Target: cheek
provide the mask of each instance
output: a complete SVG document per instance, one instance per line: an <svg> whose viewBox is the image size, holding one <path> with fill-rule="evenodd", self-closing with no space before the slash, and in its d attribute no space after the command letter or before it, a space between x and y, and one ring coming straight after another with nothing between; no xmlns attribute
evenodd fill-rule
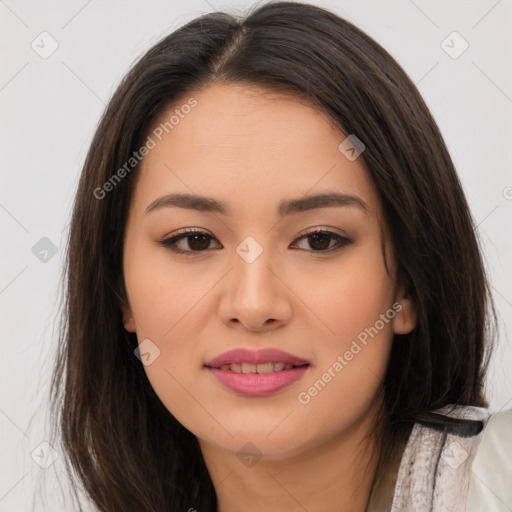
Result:
<svg viewBox="0 0 512 512"><path fill-rule="evenodd" d="M392 282L386 271L378 248L374 247L372 251L355 253L344 259L337 272L331 272L332 277L328 285L315 287L313 282L309 283L308 303L326 327L319 339L315 340L315 351L318 363L308 382L301 387L302 396L297 401L313 415L328 416L342 422L346 412L363 408L372 401L385 375L393 336L393 322L396 312L392 307L393 295ZM338 403L342 409L332 409L332 403Z"/></svg>
<svg viewBox="0 0 512 512"><path fill-rule="evenodd" d="M191 270L183 271L183 267L172 265L164 251L152 251L135 250L132 256L133 264L127 266L128 270L125 274L126 285L133 313L136 320L137 334L145 337L154 338L160 344L173 337L180 330L193 328L194 323L189 320L193 317L195 308L199 303L209 284L201 276Z"/></svg>
<svg viewBox="0 0 512 512"><path fill-rule="evenodd" d="M326 338L328 345L342 347L360 334L373 326L390 308L393 297L393 289L391 280L385 270L382 262L375 257L366 259L354 253L354 257L346 258L338 268L331 267L328 271L330 276L321 278L317 275L315 280L306 281L304 287L304 295L307 299L307 304L315 315L322 320L325 327ZM389 321L383 326L379 321L379 329L389 334L392 325ZM317 282L323 282L320 287Z"/></svg>
<svg viewBox="0 0 512 512"><path fill-rule="evenodd" d="M127 290L136 323L136 331L141 353L150 352L148 364L144 364L144 369L153 389L161 401L177 420L188 426L191 412L193 418L200 418L205 423L208 419L201 416L204 412L200 407L194 408L195 401L192 397L197 394L190 382L190 376L199 370L199 359L193 358L197 352L197 346L203 330L197 317L201 314L202 298L212 285L205 282L199 277L188 272L182 272L169 268L169 263L163 262L158 258L151 260L140 255L136 265L131 266L125 276Z"/></svg>
<svg viewBox="0 0 512 512"><path fill-rule="evenodd" d="M198 349L204 328L200 320L206 317L204 309L207 299L204 294L215 284L212 275L191 270L186 271L175 265L171 266L169 258L162 258L160 251L152 254L143 254L141 248L136 248L131 255L131 261L127 261L125 280L129 298L136 325L136 332L141 353L145 343L151 354L151 364L144 364L144 369L153 388L161 400L173 414L186 410L191 398L180 384L191 390L189 380L191 375L198 372L202 367L202 359Z"/></svg>
<svg viewBox="0 0 512 512"><path fill-rule="evenodd" d="M395 311L389 308L389 303L385 289L380 293L376 293L375 289L370 293L371 287L354 286L353 294L340 293L332 296L333 302L326 301L323 307L325 321L335 334L329 333L317 341L317 364L309 378L301 384L296 397L298 412L302 416L301 427L326 439L342 430L350 427L351 422L364 416L379 397L379 389L382 385L388 364L390 351L393 339L392 324ZM317 433L319 424L328 425L321 434ZM350 291L348 284L344 291Z"/></svg>

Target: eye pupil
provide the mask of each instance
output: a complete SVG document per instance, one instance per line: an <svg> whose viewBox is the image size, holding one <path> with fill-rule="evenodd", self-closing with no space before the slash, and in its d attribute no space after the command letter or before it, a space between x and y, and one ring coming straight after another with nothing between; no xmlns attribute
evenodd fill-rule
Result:
<svg viewBox="0 0 512 512"><path fill-rule="evenodd" d="M205 234L201 234L196 234L190 235L186 238L188 239L188 243L190 248L196 250L203 250L207 249L210 241L210 236ZM197 239L202 239L203 244L199 243L199 246L195 245L195 242L197 242ZM191 240L193 241L191 244Z"/></svg>
<svg viewBox="0 0 512 512"><path fill-rule="evenodd" d="M206 232L188 230L168 239L160 241L161 245L176 253L183 254L204 253L209 251L212 240L216 241L216 238ZM354 241L329 231L313 231L298 238L299 241L308 241L309 248L304 249L309 252L328 253L336 251L353 242ZM330 242L334 240L338 241L334 248L330 246Z"/></svg>
<svg viewBox="0 0 512 512"><path fill-rule="evenodd" d="M310 240L310 246L315 249L315 244L319 241L317 240L320 239L320 247L316 247L317 250L324 250L328 248L329 246L331 237L328 234L324 233L314 233L310 235L309 234L309 238L314 240L313 245ZM323 241L324 243L322 243L322 239ZM327 242L326 244L325 242L326 240Z"/></svg>

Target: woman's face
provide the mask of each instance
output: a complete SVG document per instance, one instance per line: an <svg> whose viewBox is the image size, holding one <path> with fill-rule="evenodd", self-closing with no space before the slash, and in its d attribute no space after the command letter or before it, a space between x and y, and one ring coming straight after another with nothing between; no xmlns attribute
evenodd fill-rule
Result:
<svg viewBox="0 0 512 512"><path fill-rule="evenodd" d="M414 327L416 313L396 282L392 253L387 252L389 275L384 265L379 200L358 152L363 149L331 124L327 116L299 99L239 85L214 85L189 95L166 112L154 127L147 142L148 150L140 165L126 227L123 270L129 305L122 307L126 330L136 332L145 371L158 397L174 417L200 439L200 444L237 453L249 446L264 457L275 459L296 455L326 443L369 418L376 409L394 332L407 333ZM176 194L196 195L209 200L181 199L178 204L165 197ZM338 194L338 201L307 201L318 194ZM191 230L201 233L183 237L167 247L163 242ZM248 351L220 361L219 356L236 348Z"/></svg>

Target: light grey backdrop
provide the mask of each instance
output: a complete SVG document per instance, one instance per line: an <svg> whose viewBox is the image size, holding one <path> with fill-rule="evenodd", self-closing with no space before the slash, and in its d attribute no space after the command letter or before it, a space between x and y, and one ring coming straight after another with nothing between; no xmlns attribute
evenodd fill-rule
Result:
<svg viewBox="0 0 512 512"><path fill-rule="evenodd" d="M251 2L228 3L215 0L191 0L185 5L176 1L115 1L85 0L36 2L0 0L1 65L0 69L1 155L0 222L1 229L0 306L2 331L0 369L0 512L20 512L34 510L67 511L55 475L60 475L64 494L66 490L62 461L45 443L47 436L45 426L49 381L55 346L58 287L63 259L64 244L76 183L91 137L105 105L130 64L157 40L199 14L220 9L245 9ZM349 19L384 46L415 82L438 123L462 181L482 241L501 320L501 341L491 367L488 391L492 409L512 408L512 349L510 341L512 304L512 241L510 225L512 210L512 37L512 0L414 0L312 1ZM42 504L37 482L46 475L46 508Z"/></svg>

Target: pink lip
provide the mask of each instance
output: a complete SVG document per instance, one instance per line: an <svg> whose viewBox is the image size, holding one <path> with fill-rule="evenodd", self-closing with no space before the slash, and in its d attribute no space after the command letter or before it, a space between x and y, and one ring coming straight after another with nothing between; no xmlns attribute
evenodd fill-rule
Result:
<svg viewBox="0 0 512 512"><path fill-rule="evenodd" d="M221 383L238 394L249 396L266 396L271 395L290 385L301 377L310 365L309 361L277 349L267 348L256 351L240 348L226 352L209 361L205 366ZM295 368L263 374L244 374L220 369L221 365L243 362L257 364L272 362L281 362L295 365Z"/></svg>
<svg viewBox="0 0 512 512"><path fill-rule="evenodd" d="M249 396L266 396L271 395L290 385L297 380L301 378L304 373L309 367L305 365L291 369L263 374L246 374L238 373L228 370L223 370L216 368L207 368L222 384L239 394Z"/></svg>
<svg viewBox="0 0 512 512"><path fill-rule="evenodd" d="M292 364L298 366L311 363L306 360L274 348L266 348L255 351L242 348L238 348L223 353L206 363L206 366L212 368L220 368L222 365L234 363L240 363L245 362L255 364L260 364L268 362L282 362Z"/></svg>

